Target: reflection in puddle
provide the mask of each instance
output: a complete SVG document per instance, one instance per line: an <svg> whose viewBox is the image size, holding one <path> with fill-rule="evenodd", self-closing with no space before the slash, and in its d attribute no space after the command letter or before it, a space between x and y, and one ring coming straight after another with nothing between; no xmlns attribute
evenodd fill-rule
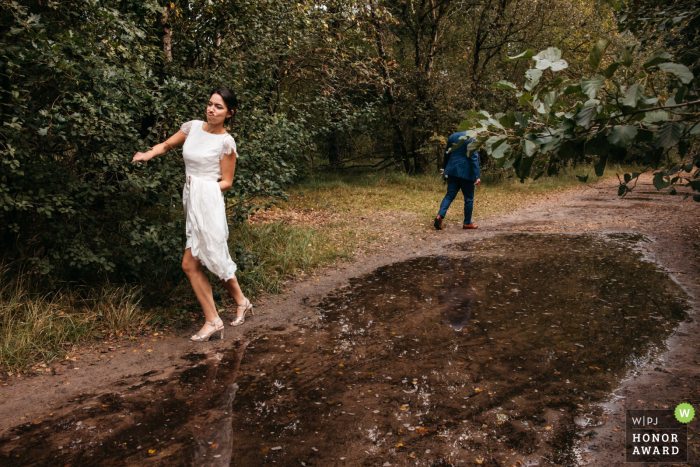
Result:
<svg viewBox="0 0 700 467"><path fill-rule="evenodd" d="M72 408L72 413L34 425L20 426L0 442L0 459L8 465L296 465L472 465L510 465L519 460L527 465L573 464L576 459L575 440L595 427L599 414L591 403L604 399L627 372L654 355L685 313L684 295L678 286L621 241L596 237L512 235L474 242L441 256L418 258L380 268L329 295L318 306L316 319L300 321L294 331L275 330L248 345L238 344L224 355L213 355L170 380L147 383L118 394L101 395L98 406Z"/></svg>

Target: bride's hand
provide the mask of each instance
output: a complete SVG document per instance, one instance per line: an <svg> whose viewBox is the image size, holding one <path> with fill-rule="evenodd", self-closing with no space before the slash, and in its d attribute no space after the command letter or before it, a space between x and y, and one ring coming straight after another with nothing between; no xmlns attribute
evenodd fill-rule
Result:
<svg viewBox="0 0 700 467"><path fill-rule="evenodd" d="M138 152L133 156L132 163L139 162L146 162L152 158L148 153L147 153Z"/></svg>

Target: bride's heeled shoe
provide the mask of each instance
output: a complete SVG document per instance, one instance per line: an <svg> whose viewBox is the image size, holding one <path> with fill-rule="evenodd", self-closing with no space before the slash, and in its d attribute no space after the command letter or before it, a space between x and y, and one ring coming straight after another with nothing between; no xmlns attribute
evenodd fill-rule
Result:
<svg viewBox="0 0 700 467"><path fill-rule="evenodd" d="M206 321L205 323L215 328L209 332L205 334L198 332L193 336L191 337L191 341L196 342L205 342L209 341L212 335L220 331L220 337L223 341L224 335L224 325L223 321L218 317L214 322L210 322Z"/></svg>
<svg viewBox="0 0 700 467"><path fill-rule="evenodd" d="M242 316L238 317L237 317L231 322L231 326L238 326L243 324L245 320L245 318L248 312L252 315L254 315L253 310L253 306L250 301L246 298L246 304L242 305L238 305L235 307L240 308L245 308L245 309Z"/></svg>

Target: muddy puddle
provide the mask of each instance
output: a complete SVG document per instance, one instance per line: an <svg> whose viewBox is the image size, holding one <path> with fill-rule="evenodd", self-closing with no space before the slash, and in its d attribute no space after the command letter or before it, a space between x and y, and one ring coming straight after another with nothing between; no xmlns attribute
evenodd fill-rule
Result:
<svg viewBox="0 0 700 467"><path fill-rule="evenodd" d="M266 465L314 466L571 465L586 454L577 451L576 440L593 435L602 414L595 404L609 396L618 381L663 349L663 342L686 315L686 298L681 288L633 249L639 239L622 236L510 235L459 245L437 256L417 258L383 267L356 279L325 297L309 315L285 329L256 329L249 339L233 343L227 352L190 355L173 375L159 380L145 376L140 384L118 386L110 393L83 397L31 423L16 427L0 441L0 463L5 466L34 465L86 466L149 465L255 466Z"/></svg>

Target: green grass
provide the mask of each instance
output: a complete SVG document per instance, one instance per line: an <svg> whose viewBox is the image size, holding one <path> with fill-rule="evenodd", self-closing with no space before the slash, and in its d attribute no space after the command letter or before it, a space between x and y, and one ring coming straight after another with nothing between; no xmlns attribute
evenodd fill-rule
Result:
<svg viewBox="0 0 700 467"><path fill-rule="evenodd" d="M138 288L128 286L119 287L108 285L95 289L63 288L47 293L41 293L28 276L20 274L11 275L6 268L0 271L0 367L7 372L25 370L38 362L48 362L68 355L83 342L110 334L117 335L133 330L144 322L139 312Z"/></svg>
<svg viewBox="0 0 700 467"><path fill-rule="evenodd" d="M375 173L325 174L308 179L291 190L289 201L279 205L279 209L313 209L335 214L352 228L358 218L376 214L380 220L382 214L397 212L416 214L416 221L412 224L417 228L426 228L431 225L447 188L436 174L429 174L413 176L395 172ZM544 177L535 181L527 179L523 184L516 178L493 181L486 175L475 194L474 217L475 221L514 210L546 194L559 192L599 181L591 166L580 166L576 169L570 168L563 170L557 177ZM461 223L462 200L460 194L448 213L446 223ZM603 178L614 177L616 173L625 173L624 167L608 167ZM589 177L586 184L578 180L577 175Z"/></svg>
<svg viewBox="0 0 700 467"><path fill-rule="evenodd" d="M256 265L237 274L242 290L248 295L255 296L262 292L271 293L281 293L285 280L307 274L320 266L327 265L350 256L355 243L347 231L344 238L338 241L338 236L329 231L307 226L292 226L277 222L256 224L241 224L230 231L230 243L234 244L240 242L257 258Z"/></svg>

